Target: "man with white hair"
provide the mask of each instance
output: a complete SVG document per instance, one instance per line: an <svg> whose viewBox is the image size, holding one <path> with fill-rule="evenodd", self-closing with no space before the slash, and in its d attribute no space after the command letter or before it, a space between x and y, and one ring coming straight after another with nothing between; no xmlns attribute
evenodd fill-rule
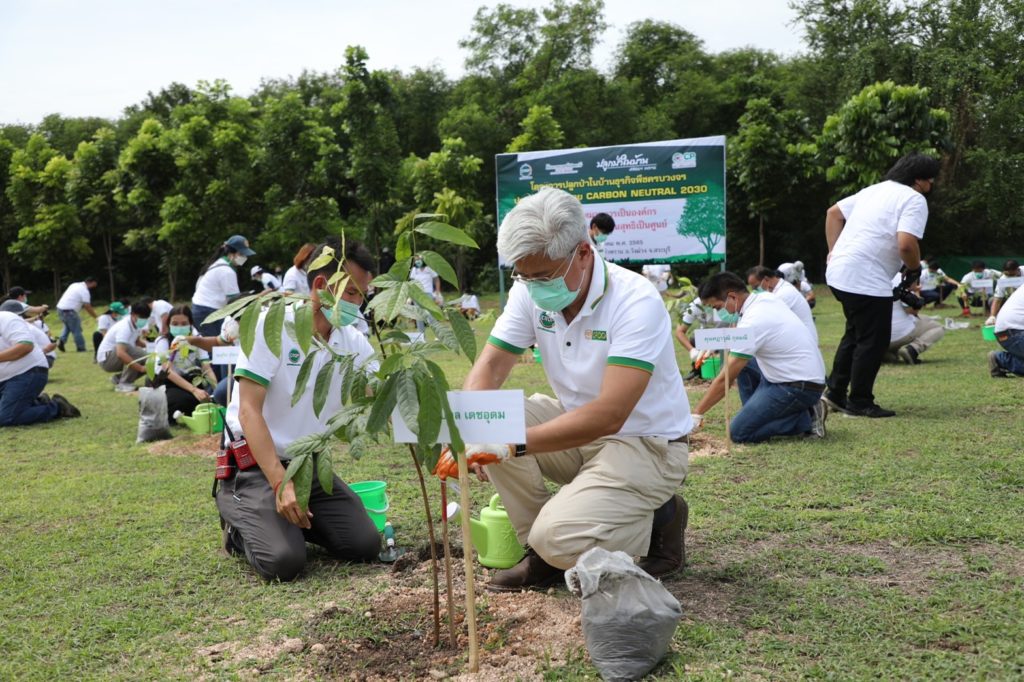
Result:
<svg viewBox="0 0 1024 682"><path fill-rule="evenodd" d="M669 316L657 291L644 277L602 260L591 243L581 203L565 191L547 188L520 201L499 226L498 251L515 269L508 303L464 384L466 390L500 389L520 355L535 344L541 351L548 380L556 398L535 394L526 399L526 443L514 444L467 444L466 457L471 468L494 483L520 539L530 550L514 568L496 572L486 587L495 592L552 586L582 553L596 546L644 557L639 566L659 578L681 569L685 558L683 538L687 516L686 502L676 493L687 474L690 409L674 353ZM442 479L456 470L450 455L445 451L435 471ZM562 486L553 496L548 490L545 478Z"/></svg>

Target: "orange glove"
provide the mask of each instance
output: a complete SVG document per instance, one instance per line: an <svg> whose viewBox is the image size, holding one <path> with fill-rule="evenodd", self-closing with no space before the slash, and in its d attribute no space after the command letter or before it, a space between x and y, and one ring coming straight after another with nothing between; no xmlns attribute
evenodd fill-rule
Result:
<svg viewBox="0 0 1024 682"><path fill-rule="evenodd" d="M465 455L468 467L475 464L484 465L501 463L514 456L515 446L508 444L467 444ZM449 447L445 446L441 452L437 464L432 473L443 481L450 477L458 479L458 465Z"/></svg>

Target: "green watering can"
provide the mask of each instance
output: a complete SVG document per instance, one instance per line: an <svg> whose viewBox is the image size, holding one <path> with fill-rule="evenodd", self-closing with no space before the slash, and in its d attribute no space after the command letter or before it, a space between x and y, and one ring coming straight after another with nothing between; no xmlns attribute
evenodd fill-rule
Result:
<svg viewBox="0 0 1024 682"><path fill-rule="evenodd" d="M510 568L521 560L525 554L525 550L519 542L516 533L500 500L500 495L494 494L491 498L489 504L481 510L479 519L469 518L471 537L481 565L492 568Z"/></svg>

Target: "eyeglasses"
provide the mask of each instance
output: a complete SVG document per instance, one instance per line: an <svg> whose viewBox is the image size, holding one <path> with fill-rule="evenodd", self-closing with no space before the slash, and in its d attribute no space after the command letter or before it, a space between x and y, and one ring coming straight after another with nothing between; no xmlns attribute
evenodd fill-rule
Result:
<svg viewBox="0 0 1024 682"><path fill-rule="evenodd" d="M565 275L571 266L579 247L578 245L570 255L564 271L560 274L553 274L545 277L537 277L529 278L513 271L511 277L514 281L526 284L534 283L535 284L542 284L551 282ZM555 272L556 273L562 268L560 266Z"/></svg>

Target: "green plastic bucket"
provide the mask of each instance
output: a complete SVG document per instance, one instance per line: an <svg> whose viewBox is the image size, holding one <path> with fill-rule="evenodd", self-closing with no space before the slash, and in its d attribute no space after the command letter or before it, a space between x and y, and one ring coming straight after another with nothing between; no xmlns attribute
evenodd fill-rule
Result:
<svg viewBox="0 0 1024 682"><path fill-rule="evenodd" d="M996 337L994 329L994 325L982 326L982 335L984 340L992 341L996 341Z"/></svg>
<svg viewBox="0 0 1024 682"><path fill-rule="evenodd" d="M389 508L389 504L386 492L386 481L364 481L350 484L350 488L358 495L370 517L379 531L383 531L386 521L386 513Z"/></svg>
<svg viewBox="0 0 1024 682"><path fill-rule="evenodd" d="M719 372L721 363L720 357L716 354L706 358L702 364L700 370L702 379L711 380L715 378Z"/></svg>

